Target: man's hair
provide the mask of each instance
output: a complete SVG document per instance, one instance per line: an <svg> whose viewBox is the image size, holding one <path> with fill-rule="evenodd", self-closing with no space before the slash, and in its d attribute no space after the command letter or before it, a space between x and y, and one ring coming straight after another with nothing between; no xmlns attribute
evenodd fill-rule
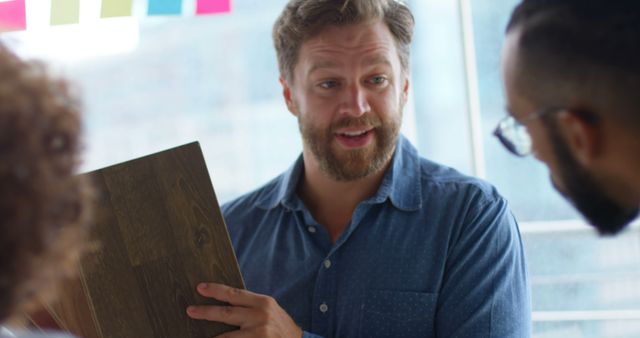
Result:
<svg viewBox="0 0 640 338"><path fill-rule="evenodd" d="M32 310L38 300L48 300L54 293L58 282L75 271L78 257L86 248L85 238L91 192L87 183L74 173L79 162L78 155L80 148L79 132L81 125L79 114L79 104L69 93L68 85L63 81L51 78L42 64L23 61L0 44L0 323L19 313Z"/></svg>
<svg viewBox="0 0 640 338"><path fill-rule="evenodd" d="M293 71L298 59L299 52L302 44L317 35L324 29L330 26L343 26L376 20L383 19L395 39L403 71L407 72L409 68L410 48L414 24L414 18L408 7L399 1L395 0L290 0L273 26L273 38L278 60L280 74L290 83L293 78Z"/></svg>
<svg viewBox="0 0 640 338"><path fill-rule="evenodd" d="M605 113L636 126L640 125L640 23L640 0L524 0L515 9L507 27L507 32L520 31L517 84L526 96L537 104L552 105L562 107L574 104L586 106L566 108L597 110L593 113Z"/></svg>

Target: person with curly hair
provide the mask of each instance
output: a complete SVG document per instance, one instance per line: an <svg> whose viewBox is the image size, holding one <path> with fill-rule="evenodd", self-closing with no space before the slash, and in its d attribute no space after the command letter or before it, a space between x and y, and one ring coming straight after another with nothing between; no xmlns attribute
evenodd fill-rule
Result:
<svg viewBox="0 0 640 338"><path fill-rule="evenodd" d="M89 198L91 190L88 182L75 174L79 161L81 125L79 103L71 94L67 82L49 76L45 67L40 63L24 61L4 46L0 45L0 337L38 337L34 333L9 331L9 327L18 325L18 319L36 309L40 303L52 300L59 282L74 273L78 259L87 247L86 235L90 208ZM47 337L61 337L66 335L48 332Z"/></svg>

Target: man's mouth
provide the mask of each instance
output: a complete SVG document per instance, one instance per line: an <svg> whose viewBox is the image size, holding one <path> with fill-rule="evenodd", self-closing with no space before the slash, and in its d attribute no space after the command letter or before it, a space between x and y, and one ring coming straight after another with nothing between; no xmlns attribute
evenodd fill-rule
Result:
<svg viewBox="0 0 640 338"><path fill-rule="evenodd" d="M341 131L335 133L336 137L341 144L347 148L359 148L368 145L373 135L374 128L370 128L363 130L357 130Z"/></svg>
<svg viewBox="0 0 640 338"><path fill-rule="evenodd" d="M354 138L361 137L372 131L374 129L367 129L369 130L354 131L338 133L337 134L344 137Z"/></svg>

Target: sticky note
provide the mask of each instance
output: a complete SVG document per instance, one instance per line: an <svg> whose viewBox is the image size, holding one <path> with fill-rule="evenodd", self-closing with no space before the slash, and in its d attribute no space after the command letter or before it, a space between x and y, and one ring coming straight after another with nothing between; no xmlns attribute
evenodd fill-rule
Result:
<svg viewBox="0 0 640 338"><path fill-rule="evenodd" d="M101 18L116 17L131 16L132 12L132 0L102 0L101 14Z"/></svg>
<svg viewBox="0 0 640 338"><path fill-rule="evenodd" d="M26 30L26 19L25 0L12 0L10 1L0 2L0 31L9 31Z"/></svg>
<svg viewBox="0 0 640 338"><path fill-rule="evenodd" d="M149 0L148 5L148 15L180 15L182 12L182 0Z"/></svg>
<svg viewBox="0 0 640 338"><path fill-rule="evenodd" d="M197 0L196 15L213 14L223 13L227 13L231 11L231 0Z"/></svg>
<svg viewBox="0 0 640 338"><path fill-rule="evenodd" d="M79 23L79 18L80 0L51 0L51 25L58 25Z"/></svg>

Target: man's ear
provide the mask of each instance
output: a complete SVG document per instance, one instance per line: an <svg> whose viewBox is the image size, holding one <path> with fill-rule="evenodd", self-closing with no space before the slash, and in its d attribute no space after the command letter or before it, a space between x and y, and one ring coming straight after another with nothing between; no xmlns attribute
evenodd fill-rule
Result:
<svg viewBox="0 0 640 338"><path fill-rule="evenodd" d="M603 141L601 132L599 125L586 120L576 113L569 110L566 110L558 113L558 126L560 131L563 135L565 141L577 160L584 166L590 166L593 162L600 155L603 148Z"/></svg>
<svg viewBox="0 0 640 338"><path fill-rule="evenodd" d="M404 80L402 91L402 99L403 105L407 103L409 94L410 83L409 80L409 76L406 76Z"/></svg>
<svg viewBox="0 0 640 338"><path fill-rule="evenodd" d="M295 116L299 115L298 114L296 108L295 110L295 105L292 98L292 94L291 89L288 84L286 79L280 75L279 80L279 81L282 87L283 92L283 97L287 106L288 110Z"/></svg>

